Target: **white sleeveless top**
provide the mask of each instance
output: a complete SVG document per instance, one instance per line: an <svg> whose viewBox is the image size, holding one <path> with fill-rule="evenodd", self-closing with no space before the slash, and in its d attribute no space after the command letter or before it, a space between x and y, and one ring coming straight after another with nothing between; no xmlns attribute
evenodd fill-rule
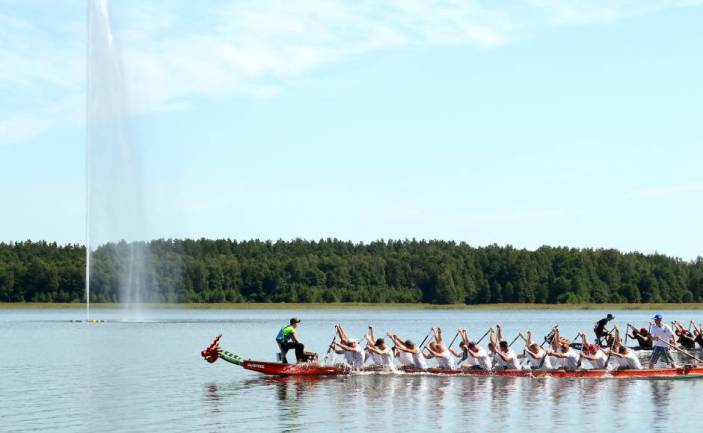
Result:
<svg viewBox="0 0 703 433"><path fill-rule="evenodd" d="M547 356L546 351L542 351L544 358L540 357L541 358L534 358L530 353L526 351L525 353L527 357L528 363L531 369L535 370L539 369L540 370L551 370L554 368L551 362L551 359Z"/></svg>
<svg viewBox="0 0 703 433"><path fill-rule="evenodd" d="M362 350L361 345L357 344L355 348L351 351L347 350L344 351L344 355L346 363L350 365L353 368L359 368L363 367L364 362L364 358Z"/></svg>
<svg viewBox="0 0 703 433"><path fill-rule="evenodd" d="M412 354L413 361L413 365L415 368L424 370L428 368L426 361L426 359L422 353L420 352Z"/></svg>
<svg viewBox="0 0 703 433"><path fill-rule="evenodd" d="M453 354L446 348L440 355L435 357L438 363L438 368L446 370L454 370L455 366Z"/></svg>
<svg viewBox="0 0 703 433"><path fill-rule="evenodd" d="M410 367L414 367L414 363L413 354L400 350L398 355L398 359L401 365L403 366Z"/></svg>
<svg viewBox="0 0 703 433"><path fill-rule="evenodd" d="M596 359L594 360L587 360L591 367L591 369L604 369L606 366L607 356L602 350L598 350L595 355Z"/></svg>
<svg viewBox="0 0 703 433"><path fill-rule="evenodd" d="M385 350L380 354L374 352L370 352L373 363L376 366L380 366L389 367L394 370L394 366L393 362L394 358L391 348L387 346Z"/></svg>
<svg viewBox="0 0 703 433"><path fill-rule="evenodd" d="M478 366L484 370L492 370L492 365L491 358L485 350L481 347L477 347L477 354L470 354L467 360L473 366Z"/></svg>
<svg viewBox="0 0 703 433"><path fill-rule="evenodd" d="M632 350L630 350L627 355L624 355L624 358L618 358L618 362L621 368L634 369L641 370L642 366L636 353ZM612 357L611 360L612 362Z"/></svg>
<svg viewBox="0 0 703 433"><path fill-rule="evenodd" d="M500 352L505 356L509 356L513 358L506 362L500 355L496 355L495 357L499 365L503 366L506 369L522 370L518 359L514 351L510 348L508 348L508 352Z"/></svg>

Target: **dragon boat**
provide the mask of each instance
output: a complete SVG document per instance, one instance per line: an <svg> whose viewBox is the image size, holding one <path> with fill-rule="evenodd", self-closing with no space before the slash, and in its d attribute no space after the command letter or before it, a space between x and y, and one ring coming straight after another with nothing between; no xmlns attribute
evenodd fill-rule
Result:
<svg viewBox="0 0 703 433"><path fill-rule="evenodd" d="M667 378L703 378L703 366L687 365L677 368L634 369L614 370L596 369L571 371L559 370L495 370L491 371L465 368L452 370L433 368L422 370L407 368L399 368L393 371L371 367L360 369L352 369L346 364L325 365L314 361L293 364L245 359L240 356L219 348L219 342L219 335L209 347L201 351L201 356L211 364L220 359L248 370L268 375L283 377L327 377L356 374L385 373L460 376L484 376L541 378L545 377L566 378L634 378L644 379Z"/></svg>

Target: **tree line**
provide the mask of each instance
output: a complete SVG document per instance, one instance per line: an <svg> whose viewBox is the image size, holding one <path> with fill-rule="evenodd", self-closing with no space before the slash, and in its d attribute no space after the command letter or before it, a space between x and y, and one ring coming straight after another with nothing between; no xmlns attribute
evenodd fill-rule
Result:
<svg viewBox="0 0 703 433"><path fill-rule="evenodd" d="M124 276L133 273L128 259L136 247L146 252L139 274L146 302L375 302L454 304L514 303L703 302L703 256L689 262L660 254L622 253L613 249L580 249L544 246L533 251L498 245L474 247L465 243L437 240L394 240L356 243L334 239L277 241L260 241L162 239L146 242L104 244L91 254L91 302L120 302L120 285L126 284ZM83 246L28 241L13 243L0 243L0 302L83 302L85 295L85 250Z"/></svg>

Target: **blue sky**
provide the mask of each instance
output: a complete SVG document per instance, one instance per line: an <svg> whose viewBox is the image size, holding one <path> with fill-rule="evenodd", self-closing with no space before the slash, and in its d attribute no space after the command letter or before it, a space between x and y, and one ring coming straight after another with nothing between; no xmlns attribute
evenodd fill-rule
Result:
<svg viewBox="0 0 703 433"><path fill-rule="evenodd" d="M111 13L127 79L131 131L143 161L147 237L311 238L330 237L363 241L385 238L442 238L482 245L494 243L534 248L544 244L659 252L690 259L702 255L703 162L703 55L703 1L563 1L453 2L237 1L196 5L187 1L159 2L126 0L112 4ZM35 239L82 243L85 231L85 2L0 1L0 195L0 241Z"/></svg>

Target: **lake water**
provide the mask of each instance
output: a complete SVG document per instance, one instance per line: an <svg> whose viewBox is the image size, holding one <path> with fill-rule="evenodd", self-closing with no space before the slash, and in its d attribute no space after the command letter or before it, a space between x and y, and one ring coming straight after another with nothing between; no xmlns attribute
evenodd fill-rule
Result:
<svg viewBox="0 0 703 433"><path fill-rule="evenodd" d="M606 312L564 311L348 310L159 310L144 312L149 319L139 323L121 322L121 311L99 310L93 314L106 323L91 324L70 322L84 317L82 310L0 310L0 431L152 432L231 431L254 432L283 432L478 431L482 432L569 431L655 431L678 432L699 431L700 407L695 398L703 394L703 380L542 379L365 375L309 381L270 379L222 361L210 365L200 358L200 352L218 334L223 332L221 347L249 358L273 360L276 349L273 339L279 328L293 315L303 319L298 333L309 348L323 353L332 338L335 323L341 322L349 333L360 339L369 324L373 324L379 333L391 330L403 337L421 341L431 326L443 326L448 341L458 327L466 327L475 338L499 321L510 339L520 330L532 329L540 338L556 322L569 339L580 329L592 334L593 323ZM626 322L644 326L653 312L615 312L616 322L624 328ZM703 321L703 313L696 311L665 311L665 320Z"/></svg>

